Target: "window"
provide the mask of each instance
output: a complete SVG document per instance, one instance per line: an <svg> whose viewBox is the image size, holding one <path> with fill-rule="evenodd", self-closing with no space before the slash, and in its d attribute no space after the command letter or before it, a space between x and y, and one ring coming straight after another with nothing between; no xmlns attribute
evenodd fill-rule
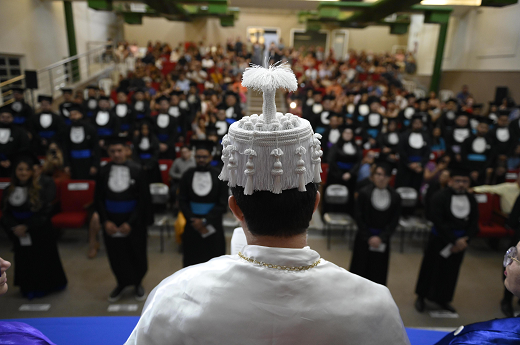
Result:
<svg viewBox="0 0 520 345"><path fill-rule="evenodd" d="M9 80L18 76L22 75L23 71L22 66L22 57L20 56L4 55L0 54L0 83ZM2 97L0 97L0 104L2 104L2 98L4 103L12 97L9 91L10 88L14 86L23 86L23 79L12 84L2 87L0 90Z"/></svg>

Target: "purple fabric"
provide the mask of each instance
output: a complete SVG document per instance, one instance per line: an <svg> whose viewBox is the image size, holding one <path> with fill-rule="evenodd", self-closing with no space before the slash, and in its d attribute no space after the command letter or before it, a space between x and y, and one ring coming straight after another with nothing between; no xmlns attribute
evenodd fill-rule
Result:
<svg viewBox="0 0 520 345"><path fill-rule="evenodd" d="M19 322L4 322L0 321L0 344L5 345L56 345L51 341L38 330L35 328L27 324Z"/></svg>

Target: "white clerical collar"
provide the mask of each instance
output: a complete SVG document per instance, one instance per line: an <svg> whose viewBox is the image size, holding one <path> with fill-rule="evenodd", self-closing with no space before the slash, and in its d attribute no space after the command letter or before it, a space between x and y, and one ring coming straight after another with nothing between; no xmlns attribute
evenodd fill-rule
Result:
<svg viewBox="0 0 520 345"><path fill-rule="evenodd" d="M244 256L252 259L274 265L295 267L312 265L320 259L320 255L309 247L299 248L287 248L269 247L254 245L246 245L241 252Z"/></svg>

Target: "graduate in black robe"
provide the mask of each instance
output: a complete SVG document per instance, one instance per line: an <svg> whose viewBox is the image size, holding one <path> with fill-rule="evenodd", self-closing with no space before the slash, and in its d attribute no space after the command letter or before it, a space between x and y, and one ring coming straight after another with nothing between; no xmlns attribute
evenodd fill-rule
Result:
<svg viewBox="0 0 520 345"><path fill-rule="evenodd" d="M441 127L442 132L445 133L453 128L455 125L456 114L458 113L458 100L451 97L446 103L446 108L442 113L438 121Z"/></svg>
<svg viewBox="0 0 520 345"><path fill-rule="evenodd" d="M179 96L181 92L174 91L171 95L170 100L170 105L168 109L168 114L173 117L178 125L178 130L179 136L186 137L186 131L190 129L191 122L187 123L190 116L189 108L188 110L181 108L180 103L181 101Z"/></svg>
<svg viewBox="0 0 520 345"><path fill-rule="evenodd" d="M20 126L13 125L13 114L11 108L5 107L0 109L0 177L10 177L12 172L14 162L15 162L17 155L20 151L28 150L30 145L30 141L26 131Z"/></svg>
<svg viewBox="0 0 520 345"><path fill-rule="evenodd" d="M92 86L87 86L88 93L87 95L87 99L84 100L83 105L83 114L84 112L85 119L92 119L96 113L98 106L98 100L97 93L99 89L98 87L94 86L90 85Z"/></svg>
<svg viewBox="0 0 520 345"><path fill-rule="evenodd" d="M352 126L345 126L339 139L336 144L331 147L328 157L329 169L327 180L327 186L334 184L339 184L347 187L349 195L348 200L346 205L331 205L324 201L323 206L323 215L327 212L344 212L354 215L354 194L356 186L357 176L363 153L361 148L356 144Z"/></svg>
<svg viewBox="0 0 520 345"><path fill-rule="evenodd" d="M396 188L401 187L411 187L417 190L418 194L423 180L424 168L429 160L430 152L430 138L428 133L424 130L422 118L418 113L412 117L411 128L405 132L401 134L398 151L399 153L399 162L396 180Z"/></svg>
<svg viewBox="0 0 520 345"><path fill-rule="evenodd" d="M59 114L64 122L67 126L70 126L71 122L70 117L70 108L73 104L73 90L70 88L63 88L61 89L64 101L59 105Z"/></svg>
<svg viewBox="0 0 520 345"><path fill-rule="evenodd" d="M13 116L13 124L18 125L27 130L29 129L29 122L33 115L33 111L32 107L25 102L24 95L25 89L18 87L12 87L11 90L13 94L14 102L10 106Z"/></svg>
<svg viewBox="0 0 520 345"><path fill-rule="evenodd" d="M52 112L52 96L38 95L38 101L41 106L41 112L33 116L29 122L29 127L32 134L32 148L35 153L40 156L45 155L49 144L52 141L56 141L60 144L66 130L66 126L61 116Z"/></svg>
<svg viewBox="0 0 520 345"><path fill-rule="evenodd" d="M151 132L153 127L150 122L144 121L140 123L138 136L134 138L133 145L133 156L134 162L138 163L141 167L145 176L146 176L148 183L158 183L162 182L161 174L158 163L159 155L159 142L155 135Z"/></svg>
<svg viewBox="0 0 520 345"><path fill-rule="evenodd" d="M508 156L511 152L513 144L513 139L509 127L509 112L498 112L496 126L488 132L487 137L495 151L498 158L506 161Z"/></svg>
<svg viewBox="0 0 520 345"><path fill-rule="evenodd" d="M240 120L243 116L243 112L241 108L238 96L235 92L227 91L224 96L224 100L218 107L218 109L224 109L226 113L226 117L230 119L234 119L236 121Z"/></svg>
<svg viewBox="0 0 520 345"><path fill-rule="evenodd" d="M175 145L179 136L178 125L176 118L168 114L169 106L169 98L162 96L155 101L159 104L159 114L154 119L154 131L156 134L159 141L160 154L159 159L174 159L175 155Z"/></svg>
<svg viewBox="0 0 520 345"><path fill-rule="evenodd" d="M99 214L103 230L103 235L110 266L116 278L117 286L109 296L109 302L115 302L120 298L125 287L132 286L136 300L142 300L146 298L142 282L147 270L147 233L146 222L148 218L146 212L149 199L149 187L139 166L127 159L124 139L118 138L113 138L108 141L108 151L111 161L101 168L96 185L95 202L96 210Z"/></svg>
<svg viewBox="0 0 520 345"><path fill-rule="evenodd" d="M117 104L113 107L112 112L116 115L119 120L119 136L127 138L131 138L133 134L133 126L135 122L134 114L131 106L127 103L128 96L128 92L124 89L121 88L117 90Z"/></svg>
<svg viewBox="0 0 520 345"><path fill-rule="evenodd" d="M413 94L409 94L405 96L406 100L407 98L408 104L405 108L400 111L398 115L398 119L401 131L406 131L411 125L411 121L413 116L416 112L415 95Z"/></svg>
<svg viewBox="0 0 520 345"><path fill-rule="evenodd" d="M495 160L495 150L487 136L489 126L488 123L487 118L482 117L477 127L477 131L476 135L466 139L461 146L461 150L462 162L470 172L470 175L472 186L476 186L484 184L488 181L491 175L492 171L491 163Z"/></svg>
<svg viewBox="0 0 520 345"><path fill-rule="evenodd" d="M98 107L92 119L92 122L96 129L98 136L100 140L104 140L110 138L119 134L120 125L120 121L118 117L113 113L110 107L109 97L105 96L99 96Z"/></svg>
<svg viewBox="0 0 520 345"><path fill-rule="evenodd" d="M361 128L365 122L366 118L370 112L370 107L368 94L366 90L362 90L361 93L361 98L357 104L355 109L354 116L354 123L356 124L357 128Z"/></svg>
<svg viewBox="0 0 520 345"><path fill-rule="evenodd" d="M322 102L323 100L323 96L321 92L317 90L308 90L308 96L312 91L312 97L308 97L302 107L302 117L310 122L313 129L316 129L317 123L318 125L318 120L320 115L323 110L323 106Z"/></svg>
<svg viewBox="0 0 520 345"><path fill-rule="evenodd" d="M381 149L380 155L381 159L385 160L389 162L397 162L398 158L398 150L400 137L400 133L398 131L398 120L395 118L389 118L387 125L387 131L384 133L380 133L377 140Z"/></svg>
<svg viewBox="0 0 520 345"><path fill-rule="evenodd" d="M378 162L372 174L372 183L359 190L356 205L356 218L358 229L356 236L350 268L350 272L359 275L372 281L386 286L389 262L390 240L399 222L401 198L398 193L392 188L388 186L391 176L391 166L385 162Z"/></svg>
<svg viewBox="0 0 520 345"><path fill-rule="evenodd" d="M70 113L71 125L64 139L65 143L64 148L64 162L65 170L70 173L71 179L87 180L96 178L100 163L100 152L99 141L96 130L88 121L83 118L82 108L78 105L73 105L70 109Z"/></svg>
<svg viewBox="0 0 520 345"><path fill-rule="evenodd" d="M453 298L460 268L468 243L479 231L478 220L479 216L478 205L473 195L468 193L470 182L468 170L454 169L451 173L449 187L443 188L434 195L431 202L431 219L434 225L430 235L421 266L416 288L417 300L415 306L419 312L425 311L425 299L433 301L446 311L457 312L450 304Z"/></svg>
<svg viewBox="0 0 520 345"><path fill-rule="evenodd" d="M190 108L188 119L187 117L186 122L188 125L187 129L189 130L190 129L189 124L191 124L194 120L196 116L197 112L201 112L202 103L199 95L199 91L196 83L192 82L191 84L190 82L190 88L187 95L186 94L186 99L189 105L189 110Z"/></svg>
<svg viewBox="0 0 520 345"><path fill-rule="evenodd" d="M134 115L135 123L136 127L139 123L139 122L145 119L150 117L150 105L149 101L145 99L145 95L144 90L139 88L135 92L133 96L132 109Z"/></svg>
<svg viewBox="0 0 520 345"><path fill-rule="evenodd" d="M21 292L26 298L42 297L51 292L64 289L67 284L67 279L64 272L57 247L56 236L51 225L51 202L56 193L54 182L49 179L49 183L41 184L34 170L34 166L39 164L38 159L29 153L21 153L14 167L10 186L4 192L2 198L2 216L0 223L14 244L14 284L20 287Z"/></svg>
<svg viewBox="0 0 520 345"><path fill-rule="evenodd" d="M323 134L325 131L330 122L330 116L333 112L334 97L332 96L328 95L324 97L323 104L323 108L321 112L318 115L316 119L316 125L315 132L318 133Z"/></svg>
<svg viewBox="0 0 520 345"><path fill-rule="evenodd" d="M461 149L462 144L465 140L473 135L470 128L469 123L469 117L467 113L459 113L456 118L454 124L453 128L445 133L446 152L449 154L453 161L457 161L459 164L462 160Z"/></svg>
<svg viewBox="0 0 520 345"><path fill-rule="evenodd" d="M326 128L322 136L321 142L323 142L322 148L324 160L327 163L329 152L333 145L337 143L341 136L341 130L340 126L341 120L340 120L342 116L338 113L332 112L329 117L329 124Z"/></svg>
<svg viewBox="0 0 520 345"><path fill-rule="evenodd" d="M228 188L227 183L218 179L219 171L211 167L212 152L214 143L209 141L195 141L195 158L197 166L186 171L181 178L179 190L179 203L180 209L186 219L186 223L182 237L183 245L183 266L185 267L205 262L211 259L225 254L226 247L223 226L223 216L227 210Z"/></svg>

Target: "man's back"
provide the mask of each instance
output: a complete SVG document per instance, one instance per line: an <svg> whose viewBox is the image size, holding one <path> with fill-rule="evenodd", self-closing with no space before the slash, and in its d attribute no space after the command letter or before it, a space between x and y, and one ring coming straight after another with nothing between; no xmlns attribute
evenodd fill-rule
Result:
<svg viewBox="0 0 520 345"><path fill-rule="evenodd" d="M317 266L300 270L300 267L311 266L320 259L319 254L307 247L303 249L274 248L257 246L246 246L243 250L243 257L253 258L266 264L254 264L238 256L222 256L205 263L182 270L167 278L150 294L138 325L126 344L322 344L409 344L397 307L386 287L371 282L322 259ZM294 271L265 267L269 264L296 268Z"/></svg>

